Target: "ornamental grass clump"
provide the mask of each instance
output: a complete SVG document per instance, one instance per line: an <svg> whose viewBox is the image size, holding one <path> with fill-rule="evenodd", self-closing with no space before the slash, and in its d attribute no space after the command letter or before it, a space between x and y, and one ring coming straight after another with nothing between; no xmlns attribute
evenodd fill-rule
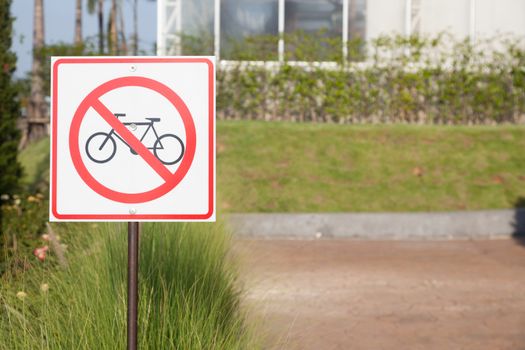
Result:
<svg viewBox="0 0 525 350"><path fill-rule="evenodd" d="M127 275L127 234L125 224L70 224L55 227L69 247L66 253L67 267L49 266L47 262L25 273L23 279L3 280L0 289L0 349L121 349L126 347ZM143 225L140 238L139 283L139 349L238 349L257 348L240 305L240 294L236 284L236 270L229 256L229 237L218 224L175 224L149 223ZM27 294L22 299L16 294L22 290Z"/></svg>

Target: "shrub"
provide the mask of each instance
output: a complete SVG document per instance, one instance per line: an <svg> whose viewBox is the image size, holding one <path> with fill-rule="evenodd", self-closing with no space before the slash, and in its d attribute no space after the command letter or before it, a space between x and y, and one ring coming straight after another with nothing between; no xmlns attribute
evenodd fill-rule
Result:
<svg viewBox="0 0 525 350"><path fill-rule="evenodd" d="M288 39L286 60L282 63L268 62L261 64L239 61L223 65L218 72L217 106L219 119L247 119L355 123L399 122L404 123L470 124L516 123L521 121L525 112L525 49L518 39L512 38L480 40L475 43L468 40L460 41L444 34L429 38L416 36L407 38L402 36L382 37L371 42L366 49L368 56L367 61L341 63L340 43L336 40L314 41L304 37L300 40ZM311 61L318 58L313 52L324 51L321 58L333 61L324 63ZM357 59L359 50L352 49L351 60ZM301 64L288 60L305 60ZM359 47L359 43L354 43L353 48Z"/></svg>

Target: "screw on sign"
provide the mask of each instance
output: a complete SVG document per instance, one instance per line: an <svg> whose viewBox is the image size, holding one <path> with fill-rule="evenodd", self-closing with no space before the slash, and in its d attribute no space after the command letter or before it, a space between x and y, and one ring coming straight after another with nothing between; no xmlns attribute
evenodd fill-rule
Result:
<svg viewBox="0 0 525 350"><path fill-rule="evenodd" d="M130 221L128 225L128 349L137 349L138 254L139 221L161 220L166 221L215 221L215 69L213 57L68 57L52 58L52 111L50 220L55 221Z"/></svg>

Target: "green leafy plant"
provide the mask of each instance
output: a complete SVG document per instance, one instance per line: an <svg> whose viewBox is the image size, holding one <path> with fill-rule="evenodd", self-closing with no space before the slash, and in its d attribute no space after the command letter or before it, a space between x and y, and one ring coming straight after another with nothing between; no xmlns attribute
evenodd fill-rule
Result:
<svg viewBox="0 0 525 350"><path fill-rule="evenodd" d="M445 33L432 37L411 36L387 36L374 39L365 49L359 40L349 43L355 50L349 49L348 61L343 63L340 41L324 37L320 34L310 36L304 33L295 33L285 36L286 48L285 62L279 63L251 64L247 61L232 62L218 71L218 116L223 119L281 120L349 123L396 123L476 124L517 123L525 117L525 49L523 42L515 38L496 38L472 42L468 40L457 40ZM251 59L253 56L237 54L240 59ZM352 62L361 60L366 50L368 59L360 62Z"/></svg>

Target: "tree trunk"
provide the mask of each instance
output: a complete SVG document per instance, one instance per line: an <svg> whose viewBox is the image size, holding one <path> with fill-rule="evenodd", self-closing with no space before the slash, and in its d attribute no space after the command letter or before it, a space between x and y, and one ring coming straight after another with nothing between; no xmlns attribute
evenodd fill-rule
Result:
<svg viewBox="0 0 525 350"><path fill-rule="evenodd" d="M138 54L138 0L134 0L133 9L133 23L134 27L133 40L133 55L137 56Z"/></svg>
<svg viewBox="0 0 525 350"><path fill-rule="evenodd" d="M127 55L128 53L128 49L125 31L124 21L124 17L122 11L122 3L119 3L118 8L119 28L118 27L119 36L121 40L120 41L119 53L122 55Z"/></svg>
<svg viewBox="0 0 525 350"><path fill-rule="evenodd" d="M47 111L47 105L45 101L43 89L42 69L43 65L42 58L42 51L44 44L44 28L43 5L43 0L34 0L34 19L33 42L33 59L31 79L31 94L28 109L27 137L25 139L28 141L36 140L45 136L48 134L49 117Z"/></svg>
<svg viewBox="0 0 525 350"><path fill-rule="evenodd" d="M104 10L103 6L104 4L104 0L98 0L98 17L99 37L99 53L102 54L104 53Z"/></svg>
<svg viewBox="0 0 525 350"><path fill-rule="evenodd" d="M77 0L76 2L75 23L75 36L74 41L75 45L81 45L83 40L82 37L82 0Z"/></svg>
<svg viewBox="0 0 525 350"><path fill-rule="evenodd" d="M110 18L108 24L108 48L111 55L118 55L118 49L119 47L118 42L117 19L117 0L112 0L112 4L110 14Z"/></svg>

